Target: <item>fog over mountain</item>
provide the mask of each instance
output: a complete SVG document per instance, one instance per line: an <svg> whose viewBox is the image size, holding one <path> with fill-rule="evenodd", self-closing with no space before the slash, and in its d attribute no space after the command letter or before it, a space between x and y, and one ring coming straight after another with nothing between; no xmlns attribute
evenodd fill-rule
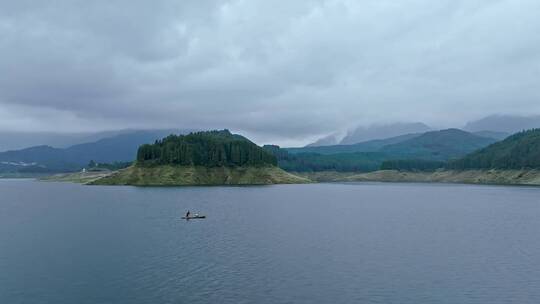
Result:
<svg viewBox="0 0 540 304"><path fill-rule="evenodd" d="M332 134L321 138L310 144L306 145L306 147L314 147L327 146L339 144L340 141L337 134Z"/></svg>
<svg viewBox="0 0 540 304"><path fill-rule="evenodd" d="M430 127L422 123L393 123L395 124L377 125L373 125L366 127L359 127L349 132L340 142L340 144L353 144L370 140L387 138L407 134L418 133L422 133L431 130Z"/></svg>
<svg viewBox="0 0 540 304"><path fill-rule="evenodd" d="M540 20L540 2L536 0L508 1L474 0L415 0L393 1L367 0L320 0L276 1L206 0L104 1L62 0L53 1L0 1L0 131L76 133L126 129L192 128L197 129L227 129L244 134L258 143L276 143L287 146L304 145L333 132L344 132L359 125L386 124L402 121L420 121L435 128L463 126L466 122L497 113L520 115L540 114Z"/></svg>
<svg viewBox="0 0 540 304"><path fill-rule="evenodd" d="M540 115L534 116L523 116L501 115L493 115L474 121L467 123L464 129L470 131L483 131L487 130L499 132L511 133L515 133L524 130L536 128L540 128Z"/></svg>

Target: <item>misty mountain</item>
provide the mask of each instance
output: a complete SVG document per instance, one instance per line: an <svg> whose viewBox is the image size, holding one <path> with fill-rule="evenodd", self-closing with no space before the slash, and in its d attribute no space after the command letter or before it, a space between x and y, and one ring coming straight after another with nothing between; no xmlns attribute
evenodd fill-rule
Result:
<svg viewBox="0 0 540 304"><path fill-rule="evenodd" d="M134 132L134 130L115 130L117 131L112 131L80 133L67 133L45 132L29 132L7 131L0 131L0 151L17 150L26 148L45 145L58 148L66 148L78 144L93 142L105 138L127 133Z"/></svg>
<svg viewBox="0 0 540 304"><path fill-rule="evenodd" d="M442 167L447 160L457 158L487 146L492 143L497 141L497 139L479 136L459 129L446 129L448 130L432 131L420 134L409 134L381 140L374 140L352 145L339 145L320 147L288 148L282 149L276 146L264 146L267 150L275 155L278 160L278 165L285 170L302 172L331 171L360 172L379 170L383 164L397 164L401 167L402 163L424 169L430 169Z"/></svg>
<svg viewBox="0 0 540 304"><path fill-rule="evenodd" d="M417 133L415 134L407 134L388 138L382 139L371 140L355 144L349 145L339 145L317 146L308 146L301 148L283 148L292 154L306 153L329 154L347 153L368 152L375 152L380 150L384 146L397 143L417 137L423 134L421 133Z"/></svg>
<svg viewBox="0 0 540 304"><path fill-rule="evenodd" d="M371 140L377 139L394 137L406 134L419 133L427 132L431 130L431 128L423 123L418 122L416 123L397 123L382 125L374 125L367 127L359 127L355 130L351 131L341 140L340 144L354 144Z"/></svg>
<svg viewBox="0 0 540 304"><path fill-rule="evenodd" d="M40 171L49 171L54 172L78 170L88 164L91 159L99 163L127 162L135 160L137 151L140 145L153 142L170 134L186 134L192 130L174 130L153 130L135 131L106 138L90 143L79 144L66 148L56 148L49 146L39 146L18 150L0 152L0 163L4 171L10 171L17 172L22 170L28 172L33 170Z"/></svg>
<svg viewBox="0 0 540 304"><path fill-rule="evenodd" d="M448 160L454 158L461 157L467 154L487 146L497 141L496 139L483 137L458 129L448 129L444 130L427 132L417 137L398 143L386 146L378 151L388 154L394 159L408 159L412 158L416 159L433 160Z"/></svg>
<svg viewBox="0 0 540 304"><path fill-rule="evenodd" d="M307 145L304 147L314 147L325 146L336 145L340 142L339 141L336 134L332 134L319 139L313 143Z"/></svg>
<svg viewBox="0 0 540 304"><path fill-rule="evenodd" d="M540 116L526 116L504 115L493 115L478 120L467 123L464 129L471 132L484 131L486 130L498 132L503 132L511 134L525 130L537 128L540 128Z"/></svg>
<svg viewBox="0 0 540 304"><path fill-rule="evenodd" d="M487 131L479 131L477 132L470 132L472 133L479 136L484 137L491 138L499 140L502 140L506 138L512 134L510 133L505 132Z"/></svg>

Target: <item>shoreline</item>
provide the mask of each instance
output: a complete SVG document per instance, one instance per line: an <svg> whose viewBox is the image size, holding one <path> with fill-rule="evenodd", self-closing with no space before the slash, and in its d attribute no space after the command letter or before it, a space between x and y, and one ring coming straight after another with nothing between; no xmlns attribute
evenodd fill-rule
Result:
<svg viewBox="0 0 540 304"><path fill-rule="evenodd" d="M382 170L364 173L329 172L323 173L319 172L315 173L304 173L300 175L306 177L318 182L392 182L397 183L401 182L408 183L439 183L462 184L510 185L536 186L540 186L540 170L535 169L507 170L492 169L488 170L465 170L461 171L455 170L439 170L431 172L419 172L388 170Z"/></svg>
<svg viewBox="0 0 540 304"><path fill-rule="evenodd" d="M437 183L458 184L524 186L540 186L540 170L534 169L512 170L500 170L496 169L486 170L439 170L431 172L386 170L382 170L364 173L327 171L306 173L290 172L271 182L272 178L267 175L263 179L257 178L242 179L237 176L231 179L223 176L217 179L207 177L203 179L192 178L194 172L189 172L190 178L178 180L178 172L165 172L153 172L148 181L146 176L140 180L139 172L135 176L125 176L119 180L115 178L125 170L106 172L68 173L36 178L41 181L54 182L70 182L93 185L124 185L147 186L180 186L184 185L197 186L226 185L253 185L303 183L365 182L416 183ZM299 178L288 179L293 176ZM277 172L269 172L273 175ZM176 176L171 180L167 179ZM165 173L165 176L160 175Z"/></svg>
<svg viewBox="0 0 540 304"><path fill-rule="evenodd" d="M121 185L144 186L200 186L239 185L261 185L284 184L295 184L310 183L311 180L292 174L274 166L245 166L231 167L175 166L168 165L152 166L147 167L134 165L127 168L116 171L106 176L89 181L87 184L92 185Z"/></svg>

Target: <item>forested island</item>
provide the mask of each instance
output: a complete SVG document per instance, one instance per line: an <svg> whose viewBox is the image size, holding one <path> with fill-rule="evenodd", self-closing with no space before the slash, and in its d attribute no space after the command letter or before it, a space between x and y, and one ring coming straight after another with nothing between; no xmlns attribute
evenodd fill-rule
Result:
<svg viewBox="0 0 540 304"><path fill-rule="evenodd" d="M163 185L232 185L298 183L310 182L308 179L296 176L277 167L277 160L275 156L255 144L246 138L226 130L189 133L188 135L170 135L152 144L146 144L139 147L135 164L108 176L95 180L91 184L110 185L138 185L142 186Z"/></svg>

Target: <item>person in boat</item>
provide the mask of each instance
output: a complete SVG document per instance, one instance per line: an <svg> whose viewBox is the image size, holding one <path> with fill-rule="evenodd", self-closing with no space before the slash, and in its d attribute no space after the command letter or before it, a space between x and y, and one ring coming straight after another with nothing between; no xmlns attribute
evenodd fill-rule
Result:
<svg viewBox="0 0 540 304"><path fill-rule="evenodd" d="M191 214L189 210L188 210L185 217L186 217L186 219L190 217L190 213Z"/></svg>

